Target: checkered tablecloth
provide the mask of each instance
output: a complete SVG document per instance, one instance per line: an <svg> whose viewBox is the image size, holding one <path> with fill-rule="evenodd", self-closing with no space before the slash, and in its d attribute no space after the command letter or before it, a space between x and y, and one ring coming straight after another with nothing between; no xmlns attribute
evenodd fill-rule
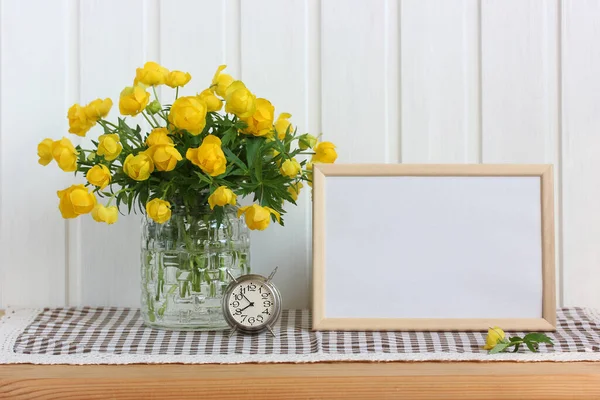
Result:
<svg viewBox="0 0 600 400"><path fill-rule="evenodd" d="M593 310L578 308L558 309L558 329L548 335L554 339L554 346L541 345L540 353L534 354L522 349L519 353L489 355L482 349L486 333L482 332L313 332L310 328L310 312L305 310L285 310L275 329L275 338L267 333L251 335L235 335L229 339L227 332L180 332L151 329L144 326L138 310L122 308L95 308L94 307L9 311L0 324L0 363L20 362L81 364L166 363L312 362L327 361L369 361L496 360L539 361L600 361L600 321Z"/></svg>

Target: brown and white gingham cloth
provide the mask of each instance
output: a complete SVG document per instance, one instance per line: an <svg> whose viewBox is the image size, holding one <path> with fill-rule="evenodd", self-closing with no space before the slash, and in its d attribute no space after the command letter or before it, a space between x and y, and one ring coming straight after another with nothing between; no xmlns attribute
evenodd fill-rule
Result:
<svg viewBox="0 0 600 400"><path fill-rule="evenodd" d="M285 310L275 328L276 337L269 334L237 335L229 338L226 331L182 332L151 329L144 326L138 310L123 308L58 308L41 310L15 338L12 347L12 362L63 363L76 364L99 363L174 362L197 363L285 362L352 361L372 361L491 360L550 361L600 360L600 322L593 311L581 308L564 308L558 310L557 331L548 335L554 340L554 346L541 345L540 353L535 355L523 349L519 353L490 356L482 347L485 341L486 332L313 332L310 328L310 313L306 310ZM509 333L523 335L523 331Z"/></svg>

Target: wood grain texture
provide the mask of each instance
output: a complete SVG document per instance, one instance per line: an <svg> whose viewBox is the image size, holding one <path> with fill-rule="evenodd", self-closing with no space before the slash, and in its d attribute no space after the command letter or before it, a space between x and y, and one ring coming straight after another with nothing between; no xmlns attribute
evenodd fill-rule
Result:
<svg viewBox="0 0 600 400"><path fill-rule="evenodd" d="M318 398L366 399L399 398L424 399L556 399L563 398L580 399L600 397L600 363L460 363L421 363L331 363L309 364L187 365L78 366L36 366L30 365L0 366L0 398L23 399L71 399L84 398L137 399L141 398L182 399L202 398L207 399L295 399Z"/></svg>

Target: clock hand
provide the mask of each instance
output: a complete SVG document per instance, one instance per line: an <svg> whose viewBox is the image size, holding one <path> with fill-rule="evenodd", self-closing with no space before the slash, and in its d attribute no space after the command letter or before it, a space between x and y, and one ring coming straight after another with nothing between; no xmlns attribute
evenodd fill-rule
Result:
<svg viewBox="0 0 600 400"><path fill-rule="evenodd" d="M245 295L242 291L242 289L240 286L240 293L250 304L251 302Z"/></svg>
<svg viewBox="0 0 600 400"><path fill-rule="evenodd" d="M254 306L254 303L252 302L250 302L247 306L241 309L240 312L243 311L249 307Z"/></svg>

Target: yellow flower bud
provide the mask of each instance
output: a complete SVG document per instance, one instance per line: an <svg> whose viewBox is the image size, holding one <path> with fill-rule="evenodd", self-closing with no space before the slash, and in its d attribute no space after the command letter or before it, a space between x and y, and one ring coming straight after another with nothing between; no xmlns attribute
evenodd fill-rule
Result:
<svg viewBox="0 0 600 400"><path fill-rule="evenodd" d="M129 154L126 158L123 164L123 171L131 178L137 181L143 181L148 179L150 175L154 170L154 165L152 160L149 155L148 155L143 152L135 156L133 154Z"/></svg>
<svg viewBox="0 0 600 400"><path fill-rule="evenodd" d="M160 128L156 128L152 130L146 139L146 145L150 147L155 145L162 144L173 144L172 139L168 135L168 130L162 127Z"/></svg>
<svg viewBox="0 0 600 400"><path fill-rule="evenodd" d="M284 140L287 132L293 133L294 129L289 120L291 118L291 114L287 113L281 113L278 118L274 125L277 135L280 140Z"/></svg>
<svg viewBox="0 0 600 400"><path fill-rule="evenodd" d="M157 144L150 147L145 153L152 158L155 168L159 171L172 171L177 164L177 162L182 160L182 156L176 148L175 150L174 144Z"/></svg>
<svg viewBox="0 0 600 400"><path fill-rule="evenodd" d="M110 183L111 179L111 175L109 170L106 166L102 164L98 164L89 169L86 174L86 178L89 183L103 189Z"/></svg>
<svg viewBox="0 0 600 400"><path fill-rule="evenodd" d="M59 207L63 218L67 219L74 218L80 215L90 213L96 205L96 199L93 193L89 193L83 184L78 184L57 192L57 194L60 200Z"/></svg>
<svg viewBox="0 0 600 400"><path fill-rule="evenodd" d="M233 191L225 186L220 186L209 196L208 201L211 209L214 209L215 206L225 206L226 204L235 205L237 196L233 192Z"/></svg>
<svg viewBox="0 0 600 400"><path fill-rule="evenodd" d="M197 135L202 132L206 124L206 118L207 108L205 103L195 96L179 97L172 105L168 118L169 122L173 124L177 128L186 130L193 135Z"/></svg>
<svg viewBox="0 0 600 400"><path fill-rule="evenodd" d="M263 98L258 98L256 101L256 109L253 115L247 118L241 118L248 126L244 132L249 133L255 136L266 136L273 130L274 108L272 104L267 100Z"/></svg>
<svg viewBox="0 0 600 400"><path fill-rule="evenodd" d="M164 84L166 81L169 73L168 69L162 66L155 62L146 62L142 68L137 68L136 71L135 83L141 83L147 86L154 86Z"/></svg>
<svg viewBox="0 0 600 400"><path fill-rule="evenodd" d="M98 222L104 222L110 225L116 222L118 218L118 209L116 206L112 206L106 207L101 204L97 204L92 211L91 214L94 220Z"/></svg>
<svg viewBox="0 0 600 400"><path fill-rule="evenodd" d="M315 153L312 157L311 162L320 163L334 163L338 156L335 150L335 145L330 142L319 142L314 148Z"/></svg>
<svg viewBox="0 0 600 400"><path fill-rule="evenodd" d="M226 166L227 160L221 148L221 140L217 137L213 135L208 135L203 141L200 147L196 148L190 148L187 150L186 157L189 160L195 165L199 167L206 173L211 176L217 176L224 173L226 170Z"/></svg>
<svg viewBox="0 0 600 400"><path fill-rule="evenodd" d="M156 100L154 100L147 105L145 109L146 111L147 112L152 115L158 113L161 109L161 104Z"/></svg>
<svg viewBox="0 0 600 400"><path fill-rule="evenodd" d="M77 161L78 153L75 149L72 143L69 139L63 137L61 140L53 142L52 147L52 155L54 159L62 170L66 172L71 172L76 171L77 167Z"/></svg>
<svg viewBox="0 0 600 400"><path fill-rule="evenodd" d="M281 174L288 177L293 178L297 176L300 172L301 171L301 167L297 160L294 158L290 159L288 159L283 162L280 169Z"/></svg>
<svg viewBox="0 0 600 400"><path fill-rule="evenodd" d="M233 83L234 79L228 74L221 73L226 67L226 65L222 65L218 67L218 68L213 78L211 86L211 90L223 98L225 98L227 88Z"/></svg>
<svg viewBox="0 0 600 400"><path fill-rule="evenodd" d="M146 203L146 210L148 217L149 217L156 222L161 224L165 222L170 219L171 215L170 202L156 198Z"/></svg>
<svg viewBox="0 0 600 400"><path fill-rule="evenodd" d="M252 116L256 109L256 97L246 87L242 81L235 81L226 89L225 101L226 99L225 112L233 114L241 118L246 118Z"/></svg>
<svg viewBox="0 0 600 400"><path fill-rule="evenodd" d="M196 96L205 102L208 112L214 112L219 111L222 107L222 100L215 96L211 89L206 89Z"/></svg>
<svg viewBox="0 0 600 400"><path fill-rule="evenodd" d="M307 133L300 136L298 142L298 146L301 150L305 150L309 148L313 148L316 144L318 139L314 136Z"/></svg>
<svg viewBox="0 0 600 400"><path fill-rule="evenodd" d="M97 99L88 104L84 109L85 113L89 119L96 121L97 120L106 117L112 107L113 103L110 98L103 99Z"/></svg>
<svg viewBox="0 0 600 400"><path fill-rule="evenodd" d="M69 132L85 138L85 134L95 125L96 121L88 117L86 113L85 109L78 104L74 104L68 111L69 128Z"/></svg>
<svg viewBox="0 0 600 400"><path fill-rule="evenodd" d="M122 150L122 146L120 142L119 134L106 134L100 136L98 145L97 154L103 156L108 161L112 161L118 157Z"/></svg>
<svg viewBox="0 0 600 400"><path fill-rule="evenodd" d="M165 82L169 87L173 88L177 87L181 87L188 83L191 79L191 75L189 73L180 71L171 71L168 75Z"/></svg>
<svg viewBox="0 0 600 400"><path fill-rule="evenodd" d="M488 334L486 340L486 345L482 348L486 350L490 350L494 347L505 338L505 333L501 328L497 327L493 327L488 330Z"/></svg>
<svg viewBox="0 0 600 400"><path fill-rule="evenodd" d="M271 221L271 215L272 213L279 222L280 220L280 214L276 211L271 208L254 204L250 206L240 207L238 210L238 218L242 215L244 215L246 224L250 230L262 230L266 229L269 225Z"/></svg>
<svg viewBox="0 0 600 400"><path fill-rule="evenodd" d="M301 182L297 182L297 183L290 185L287 189L288 193L290 194L294 201L297 201L300 191L304 186Z"/></svg>
<svg viewBox="0 0 600 400"><path fill-rule="evenodd" d="M129 115L134 116L138 114L144 110L147 105L149 101L150 95L145 89L138 85L131 87L127 87L122 91L120 95L119 106L120 113L123 115Z"/></svg>
<svg viewBox="0 0 600 400"><path fill-rule="evenodd" d="M37 153L39 158L38 162L42 165L46 166L52 161L53 157L52 152L53 140L48 138L47 138L38 144L37 149Z"/></svg>

